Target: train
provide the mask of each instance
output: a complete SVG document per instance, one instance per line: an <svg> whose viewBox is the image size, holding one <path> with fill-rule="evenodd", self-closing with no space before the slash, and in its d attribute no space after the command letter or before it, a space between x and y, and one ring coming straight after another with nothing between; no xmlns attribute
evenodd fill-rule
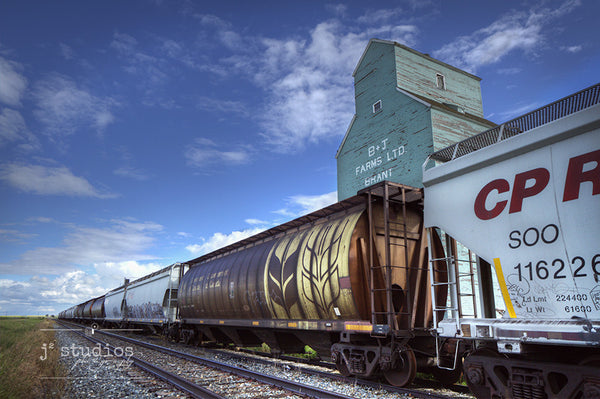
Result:
<svg viewBox="0 0 600 399"><path fill-rule="evenodd" d="M90 323L96 327L144 327L178 341L196 344L215 343L245 347L267 344L274 353L300 352L308 345L323 359L331 359L341 374L367 378L382 377L397 387L411 384L417 371L429 373L446 385L456 382L463 373L470 390L479 398L573 398L596 397L600 391L600 251L598 245L600 214L600 83L430 155L423 166L423 189L387 181L365 188L352 197L197 258L169 266L61 312L59 318ZM493 285L499 286L505 304L504 317L496 318ZM464 298L469 298L484 317L466 317ZM461 279L466 277L481 290L465 293ZM459 260L467 253L467 262Z"/></svg>

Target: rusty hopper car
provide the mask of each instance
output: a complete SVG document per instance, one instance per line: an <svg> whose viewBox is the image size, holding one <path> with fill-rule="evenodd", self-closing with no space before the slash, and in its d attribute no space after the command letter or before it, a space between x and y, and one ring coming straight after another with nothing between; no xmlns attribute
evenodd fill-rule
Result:
<svg viewBox="0 0 600 399"><path fill-rule="evenodd" d="M600 195L600 83L434 154L430 158L445 163L424 170L426 227L439 227L474 252L494 268L506 307L504 318L466 318L458 312L459 284L450 284L452 304L447 307L445 298L435 299L436 307L447 310L447 317L435 323L440 340L461 341L453 347L471 346L464 361L464 372L470 388L480 398L592 398L600 395Z"/></svg>
<svg viewBox="0 0 600 399"><path fill-rule="evenodd" d="M180 316L186 341L214 341L248 346L266 343L275 351L296 352L309 345L323 357L332 356L342 374L366 376L382 373L393 384L406 385L413 379L418 365L422 368L429 367L435 354L434 342L429 331L432 322L431 295L428 275L426 241L423 234L422 191L408 187L385 182L367 190L356 196L191 261L189 271L183 276L179 291ZM439 255L444 250L437 241L431 251ZM444 298L447 286L439 286L435 294ZM441 274L435 278L445 280Z"/></svg>
<svg viewBox="0 0 600 399"><path fill-rule="evenodd" d="M101 296L101 297L95 299L91 307L91 317L94 321L101 322L104 320L105 316L105 310L104 306L105 296Z"/></svg>

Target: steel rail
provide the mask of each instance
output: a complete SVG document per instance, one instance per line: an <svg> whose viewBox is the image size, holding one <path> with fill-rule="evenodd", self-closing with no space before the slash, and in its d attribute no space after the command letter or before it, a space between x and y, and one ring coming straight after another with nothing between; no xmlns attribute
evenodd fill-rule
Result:
<svg viewBox="0 0 600 399"><path fill-rule="evenodd" d="M202 362L200 363L208 362L210 367L225 367L224 371L234 370L230 372L237 373L238 370L246 374L248 378L259 379L255 376L265 377L265 380L259 380L259 381L272 384L297 393L320 398L352 398L345 395L323 390L313 387L301 384L256 372L208 359L178 351L158 345L146 342L105 331L98 332L120 339L146 347L184 358L188 360ZM470 396L467 388L461 392L453 391L453 396L421 391L409 388L403 388L372 381L350 377L346 377L328 372L296 366L304 373L341 381L352 385L357 384L377 389L384 389L392 392L404 394L409 394L416 398L429 399L441 399L456 398L455 394L466 394ZM303 390L299 391L295 391L289 387L300 386ZM278 385L282 383L286 385Z"/></svg>
<svg viewBox="0 0 600 399"><path fill-rule="evenodd" d="M275 386L297 394L322 399L353 399L352 397L342 394L325 390L315 387L257 372L216 361L189 354L146 342L101 330L95 330L95 332L117 339L132 343L144 347L187 360L209 367L214 368L263 383Z"/></svg>
<svg viewBox="0 0 600 399"><path fill-rule="evenodd" d="M309 368L301 364L306 364L334 370L337 369L333 363L321 361L317 362L313 362L303 359L290 356L281 356L277 359L286 360L299 364L293 365L294 368L306 373L345 382L352 384L358 384L377 389L384 389L393 392L405 394L409 394L416 398L438 398L442 399L455 398L455 395L461 395L466 398L473 397L467 386L458 385L450 386L444 388L453 391L453 396L425 392L415 389L399 387L371 380L362 379L354 377L345 377L339 374L331 372ZM256 361L266 364L273 364L273 362L262 358L272 359L273 357L269 354L243 348L240 352L254 355L259 357ZM213 353L225 353L229 356L239 357L243 359L248 357L238 353L224 352L218 349L211 349L203 348L203 350ZM427 385L431 388L439 388L440 383L416 378L414 383Z"/></svg>
<svg viewBox="0 0 600 399"><path fill-rule="evenodd" d="M96 330L95 332L161 352L175 356L211 367L216 367L222 370L238 374L238 371L242 372L244 377L250 378L265 383L277 386L295 393L318 398L335 398L351 399L351 397L333 392L321 390L317 388L252 371L213 360L207 359L143 341L102 330ZM426 399L444 399L455 398L457 394L464 398L472 397L467 388L464 389L450 388L454 390L452 394L446 394L427 392L415 389L398 387L374 381L366 380L353 377L346 377L329 372L316 370L300 366L294 366L303 373L335 380L347 383L351 385L357 384L368 387L378 389L383 389L393 392L403 394L408 394L415 398ZM239 354L225 352L227 355L246 359L249 357ZM202 348L206 351L222 354L224 351ZM263 359L255 359L258 361L266 364L273 363ZM304 390L298 391L293 388L299 386ZM258 376L266 377L266 380L259 379ZM286 385L279 385L280 382Z"/></svg>
<svg viewBox="0 0 600 399"><path fill-rule="evenodd" d="M73 332L85 338L91 342L99 344L106 348L115 356L127 361L131 361L134 365L143 370L192 396L196 398L217 399L225 399L225 397L218 394L175 374L169 372L134 356L117 355L115 347L98 339L89 336L83 332L70 328L69 331ZM63 322L59 321L58 323L66 327L69 327Z"/></svg>

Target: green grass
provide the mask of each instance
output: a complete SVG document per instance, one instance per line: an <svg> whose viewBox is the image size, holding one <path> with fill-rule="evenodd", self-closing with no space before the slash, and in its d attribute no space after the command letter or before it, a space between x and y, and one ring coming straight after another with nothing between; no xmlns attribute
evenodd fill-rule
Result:
<svg viewBox="0 0 600 399"><path fill-rule="evenodd" d="M0 317L0 398L37 398L60 397L64 386L64 380L51 378L60 376L61 372L58 360L60 351L54 339L54 331L40 331L40 329L51 328L53 322L43 317ZM44 353L42 348L45 343L48 348L52 343L54 350L47 350L47 358L41 361L41 357ZM51 377L50 379L40 377Z"/></svg>

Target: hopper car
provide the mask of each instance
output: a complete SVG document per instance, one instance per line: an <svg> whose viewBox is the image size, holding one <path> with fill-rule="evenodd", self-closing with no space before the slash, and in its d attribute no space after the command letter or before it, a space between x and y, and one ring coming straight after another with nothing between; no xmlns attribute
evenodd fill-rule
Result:
<svg viewBox="0 0 600 399"><path fill-rule="evenodd" d="M250 347L266 342L274 352L297 352L309 345L323 358L332 358L341 374L365 377L383 376L393 385L404 386L412 381L417 370L432 373L443 383L455 382L463 371L469 387L478 398L596 398L600 390L600 251L598 245L600 214L600 84L588 89L450 147L433 153L423 166L423 190L385 181L364 189L355 196L200 257L170 266L117 288L100 297L60 312L59 317L119 327L144 326L189 343L212 342ZM492 291L498 285L505 305L504 317L497 318ZM464 298L472 298L474 308L483 312L483 317L465 315ZM480 292L464 293L460 278L466 276ZM469 257L467 273L458 266L465 251Z"/></svg>
<svg viewBox="0 0 600 399"><path fill-rule="evenodd" d="M60 317L119 327L144 326L185 342L213 342L243 346L269 345L274 352L298 352L308 345L324 358L332 358L342 374L369 377L382 374L393 384L403 386L411 382L418 370L433 370L442 378L455 378L454 373L434 368L435 344L430 332L433 316L429 280L427 240L423 233L423 190L383 181L365 190L358 195L190 261L173 265L140 279L126 283L102 296L61 313ZM431 252L442 258L444 249L440 240L434 237ZM446 297L447 286L438 286L433 290L438 297ZM439 271L435 281L445 281L445 272ZM86 313L85 308L99 312Z"/></svg>
<svg viewBox="0 0 600 399"><path fill-rule="evenodd" d="M482 277L494 270L506 309L502 318L496 318L489 312L482 317L463 317L460 310L461 298L460 270L456 267L460 253L450 250L447 261L449 300L434 298L434 308L446 311L444 319L433 320L439 346L449 341L456 350L456 357L439 365L452 370L464 355L463 369L469 387L479 398L600 398L600 84L584 90L435 153L424 163L423 180L425 188L425 224L430 232L440 229L479 256L479 279L484 290L492 290L488 279Z"/></svg>

